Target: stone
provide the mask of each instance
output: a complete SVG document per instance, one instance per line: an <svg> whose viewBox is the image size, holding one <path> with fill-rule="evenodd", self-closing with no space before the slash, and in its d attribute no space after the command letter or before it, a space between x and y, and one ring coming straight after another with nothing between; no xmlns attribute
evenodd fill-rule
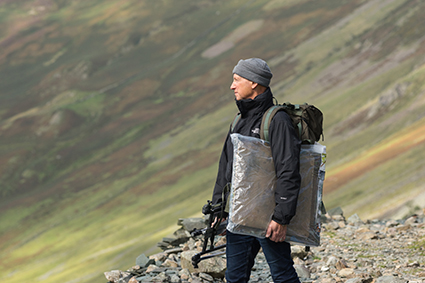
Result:
<svg viewBox="0 0 425 283"><path fill-rule="evenodd" d="M349 267L345 260L341 259L340 261L339 259L335 265L336 269L341 270L345 268L349 268Z"/></svg>
<svg viewBox="0 0 425 283"><path fill-rule="evenodd" d="M182 252L183 249L179 247L179 248L168 249L163 252L167 254L167 255L172 254L174 254Z"/></svg>
<svg viewBox="0 0 425 283"><path fill-rule="evenodd" d="M160 241L162 242L159 242L157 243L157 247L161 248L163 250L169 249L173 247L168 243L164 242Z"/></svg>
<svg viewBox="0 0 425 283"><path fill-rule="evenodd" d="M379 238L377 234L374 232L367 232L365 233L357 234L356 237L358 240L375 240Z"/></svg>
<svg viewBox="0 0 425 283"><path fill-rule="evenodd" d="M153 278L152 281L156 283L163 282L170 282L170 275L169 277L166 273L162 272L160 273Z"/></svg>
<svg viewBox="0 0 425 283"><path fill-rule="evenodd" d="M179 245L185 243L191 236L189 232L182 228L180 229L175 231L173 234L176 238L176 241L171 244L178 246L176 245Z"/></svg>
<svg viewBox="0 0 425 283"><path fill-rule="evenodd" d="M168 259L174 261L178 261L178 255L173 253L168 255Z"/></svg>
<svg viewBox="0 0 425 283"><path fill-rule="evenodd" d="M186 240L190 238L191 237L190 233L186 230L182 228L177 230L172 234L177 238L185 238Z"/></svg>
<svg viewBox="0 0 425 283"><path fill-rule="evenodd" d="M164 237L162 240L162 242L166 243L170 243L169 244L176 240L176 238L174 237Z"/></svg>
<svg viewBox="0 0 425 283"><path fill-rule="evenodd" d="M306 251L304 246L294 245L292 246L291 247L291 254L292 258L297 257L301 259L304 259L308 254L308 252Z"/></svg>
<svg viewBox="0 0 425 283"><path fill-rule="evenodd" d="M226 237L220 237L220 239L219 237L217 241L216 241L214 246L216 247L218 246L225 245L226 243Z"/></svg>
<svg viewBox="0 0 425 283"><path fill-rule="evenodd" d="M203 283L202 279L198 277L193 277L191 283Z"/></svg>
<svg viewBox="0 0 425 283"><path fill-rule="evenodd" d="M177 275L172 275L170 278L170 282L173 283L180 283L181 281L179 276Z"/></svg>
<svg viewBox="0 0 425 283"><path fill-rule="evenodd" d="M326 212L331 216L339 215L342 216L343 214L343 209L342 211L341 207L338 207L331 209Z"/></svg>
<svg viewBox="0 0 425 283"><path fill-rule="evenodd" d="M325 215L321 215L321 219L320 217L321 223L327 223L333 221L330 215L326 214Z"/></svg>
<svg viewBox="0 0 425 283"><path fill-rule="evenodd" d="M337 222L331 222L327 223L325 226L324 224L324 228L328 229L329 230L336 230L340 228Z"/></svg>
<svg viewBox="0 0 425 283"><path fill-rule="evenodd" d="M181 244L185 243L188 239L188 237L179 238L177 237L166 237L162 239L161 245L164 246L167 244L168 244L168 246L176 247L180 245Z"/></svg>
<svg viewBox="0 0 425 283"><path fill-rule="evenodd" d="M380 277L375 280L375 283L402 283L406 282L405 280L389 275L384 276Z"/></svg>
<svg viewBox="0 0 425 283"><path fill-rule="evenodd" d="M202 218L186 218L182 219L182 218L178 220L177 224L187 231L190 232L191 232L195 229L202 229L207 227L207 226L204 219Z"/></svg>
<svg viewBox="0 0 425 283"><path fill-rule="evenodd" d="M125 272L118 270L114 270L109 272L104 272L104 274L107 280L111 282L117 282L119 279L124 278L130 275L130 273Z"/></svg>
<svg viewBox="0 0 425 283"><path fill-rule="evenodd" d="M146 273L159 273L163 271L164 270L159 267L155 265L149 265L146 271Z"/></svg>
<svg viewBox="0 0 425 283"><path fill-rule="evenodd" d="M356 214L354 214L348 218L347 221L348 223L355 224L363 223L359 216Z"/></svg>
<svg viewBox="0 0 425 283"><path fill-rule="evenodd" d="M189 250L191 251L186 251L181 253L181 266L183 269L187 269L190 273L192 273L199 271L193 267L192 261L192 257L196 254L197 254L197 251Z"/></svg>
<svg viewBox="0 0 425 283"><path fill-rule="evenodd" d="M417 261L413 261L415 262L407 263L406 266L409 267L419 267L420 265L421 264Z"/></svg>
<svg viewBox="0 0 425 283"><path fill-rule="evenodd" d="M367 240L378 239L376 232L374 232L367 228L359 228L355 233L356 239L361 240Z"/></svg>
<svg viewBox="0 0 425 283"><path fill-rule="evenodd" d="M394 227L400 225L400 223L394 220L389 220L391 221L386 222L385 226L389 228Z"/></svg>
<svg viewBox="0 0 425 283"><path fill-rule="evenodd" d="M199 278L200 278L209 282L213 282L214 280L214 278L210 275L206 273L201 272L200 274L199 272Z"/></svg>
<svg viewBox="0 0 425 283"><path fill-rule="evenodd" d="M184 243L182 246L182 251L186 251L190 250L189 244L188 243Z"/></svg>
<svg viewBox="0 0 425 283"><path fill-rule="evenodd" d="M350 268L345 268L343 269L342 269L337 273L339 277L348 278L353 276L354 274L354 269Z"/></svg>
<svg viewBox="0 0 425 283"><path fill-rule="evenodd" d="M340 215L333 215L332 218L333 220L339 222L343 221L344 223L345 219L344 216Z"/></svg>
<svg viewBox="0 0 425 283"><path fill-rule="evenodd" d="M395 228L396 230L396 231L400 232L409 230L410 228L411 230L411 225L407 224L408 225L400 225Z"/></svg>
<svg viewBox="0 0 425 283"><path fill-rule="evenodd" d="M305 252L304 246L292 246L294 266L303 283L386 283L390 282L399 283L403 282L420 283L425 283L425 273L422 269L425 258L422 252L421 240L425 235L425 217L421 216L416 219L417 223L410 224L403 220L368 220L354 224L346 222L345 226L340 222L329 218L331 222L325 224L321 236L321 246L311 248L309 252ZM225 256L218 256L201 262L199 266L206 269L192 269L191 257L202 249L202 240L191 238L177 248L170 245L163 252L150 256L149 259L157 263L144 267L137 265L124 272L120 271L113 271L104 274L115 283L137 283L159 282L186 283L223 283L226 261ZM272 282L271 274L264 255L260 249L252 269L250 282ZM211 267L222 266L218 278ZM335 230L329 229L334 224L340 226ZM225 237L217 237L219 241L225 242ZM211 266L202 266L212 260ZM377 237L380 241L369 241ZM180 231L177 233L185 236L184 232ZM335 220L340 217L334 216Z"/></svg>
<svg viewBox="0 0 425 283"><path fill-rule="evenodd" d="M161 261L161 262L165 261L166 257L167 259L168 254L166 252L163 252L159 253L149 256L149 259L153 259L156 263L156 261Z"/></svg>
<svg viewBox="0 0 425 283"><path fill-rule="evenodd" d="M176 268L178 267L178 263L172 260L168 259L166 259L165 262L163 262L161 266L165 267L169 267Z"/></svg>
<svg viewBox="0 0 425 283"><path fill-rule="evenodd" d="M339 259L338 258L334 256L330 256L327 261L326 264L328 266L333 266L335 267Z"/></svg>
<svg viewBox="0 0 425 283"><path fill-rule="evenodd" d="M191 274L188 269L184 268L178 273L181 279L184 280L189 280L191 278Z"/></svg>
<svg viewBox="0 0 425 283"><path fill-rule="evenodd" d="M378 270L374 269L369 272L371 276L377 278L377 277L381 277L382 275L382 273Z"/></svg>
<svg viewBox="0 0 425 283"><path fill-rule="evenodd" d="M316 281L314 282L319 283L335 283L337 282L336 279L332 278L321 278Z"/></svg>
<svg viewBox="0 0 425 283"><path fill-rule="evenodd" d="M136 265L137 265L141 267L146 267L150 265L155 263L155 261L156 260L150 259L144 254L140 254L136 259Z"/></svg>
<svg viewBox="0 0 425 283"><path fill-rule="evenodd" d="M150 277L146 276L140 276L135 278L138 282L148 282L148 279L150 283L150 280L148 278Z"/></svg>
<svg viewBox="0 0 425 283"><path fill-rule="evenodd" d="M407 225L412 225L416 223L417 223L418 216L416 215L414 215L410 217L405 220L404 224Z"/></svg>
<svg viewBox="0 0 425 283"><path fill-rule="evenodd" d="M368 232L372 232L371 231L369 228L365 227L360 227L362 228L358 228L355 232L355 234L359 234Z"/></svg>
<svg viewBox="0 0 425 283"><path fill-rule="evenodd" d="M303 265L304 263L305 262L301 259L297 257L294 257L293 260L294 264Z"/></svg>
<svg viewBox="0 0 425 283"><path fill-rule="evenodd" d="M189 249L191 250L195 249L196 245L196 241L192 238L190 238L187 243L186 243Z"/></svg>
<svg viewBox="0 0 425 283"><path fill-rule="evenodd" d="M186 251L181 253L181 267L188 269L190 273L199 272L207 273L216 278L223 278L225 274L226 266L226 259L219 257L214 257L204 260L200 262L197 269L194 268L192 264L192 258L198 251Z"/></svg>
<svg viewBox="0 0 425 283"><path fill-rule="evenodd" d="M294 266L295 270L299 278L310 278L311 275L309 270L305 265L301 265L297 264L295 265Z"/></svg>

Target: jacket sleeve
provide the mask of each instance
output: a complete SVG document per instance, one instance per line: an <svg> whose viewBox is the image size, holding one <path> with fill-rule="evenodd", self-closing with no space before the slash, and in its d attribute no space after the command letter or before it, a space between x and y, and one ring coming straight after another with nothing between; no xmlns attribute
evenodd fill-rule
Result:
<svg viewBox="0 0 425 283"><path fill-rule="evenodd" d="M291 118L284 111L279 111L274 117L270 125L270 142L272 154L274 160L277 179L275 197L276 205L273 217L273 220L283 225L289 224L296 211L297 201L301 182L301 178L299 170L299 159L301 144L301 142L296 135Z"/></svg>
<svg viewBox="0 0 425 283"><path fill-rule="evenodd" d="M222 202L222 194L223 190L227 183L231 182L231 175L232 169L230 168L232 164L233 158L233 150L232 143L230 139L230 131L229 129L222 151L220 158L218 167L218 171L216 181L213 192L212 203L215 204Z"/></svg>

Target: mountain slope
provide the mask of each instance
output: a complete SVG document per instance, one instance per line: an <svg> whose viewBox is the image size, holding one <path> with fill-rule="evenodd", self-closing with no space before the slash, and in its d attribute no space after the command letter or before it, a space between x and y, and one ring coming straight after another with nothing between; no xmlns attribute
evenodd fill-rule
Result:
<svg viewBox="0 0 425 283"><path fill-rule="evenodd" d="M46 282L88 282L101 279L103 270L126 268L142 252L148 253L160 238L172 232L177 218L199 214L201 207L211 196L220 150L229 125L237 111L229 88L232 68L240 58L261 57L268 61L274 74L271 87L278 101L307 102L317 105L325 114L325 143L328 152L325 203L329 208L341 205L347 214L357 213L362 217L395 217L412 211L423 203L424 163L421 156L423 151L425 92L424 41L425 27L423 15L424 3L412 0L304 1L187 1L88 1L19 0L0 2L0 193L0 277L3 282L41 281Z"/></svg>

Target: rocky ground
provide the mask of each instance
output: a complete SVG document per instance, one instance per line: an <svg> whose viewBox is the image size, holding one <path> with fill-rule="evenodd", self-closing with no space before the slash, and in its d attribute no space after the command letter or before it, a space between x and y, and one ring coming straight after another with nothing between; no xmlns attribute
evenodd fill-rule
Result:
<svg viewBox="0 0 425 283"><path fill-rule="evenodd" d="M425 283L425 218L424 214L412 216L402 220L372 220L362 221L356 214L345 220L342 211L335 210L331 215L327 214L323 221L320 247L313 247L307 252L303 246L292 245L292 254L297 272L301 282L324 283L340 282L357 283L367 283L371 282L382 283L398 282ZM108 282L121 283L160 282L187 282L198 283L225 282L224 276L226 260L224 255L218 256L202 261L197 269L192 268L191 257L202 249L202 236L191 238L189 231L201 228L205 225L204 219L179 219L182 228L175 232L173 238L165 238L157 245L162 248L163 252L150 256L140 255L136 260L136 265L126 271L113 270L105 273ZM260 252L257 257L255 265L252 270L250 282L273 282L264 255ZM221 244L225 241L225 237L216 237L216 243Z"/></svg>

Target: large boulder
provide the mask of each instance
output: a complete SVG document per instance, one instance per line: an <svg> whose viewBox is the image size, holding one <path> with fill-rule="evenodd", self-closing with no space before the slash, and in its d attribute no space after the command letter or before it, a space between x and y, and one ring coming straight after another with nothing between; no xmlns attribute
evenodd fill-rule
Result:
<svg viewBox="0 0 425 283"><path fill-rule="evenodd" d="M226 268L226 260L223 258L218 256L201 261L198 265L198 268L194 268L192 264L192 257L199 252L191 250L187 251L181 253L181 268L189 270L190 273L206 273L216 278L223 278L225 274Z"/></svg>

